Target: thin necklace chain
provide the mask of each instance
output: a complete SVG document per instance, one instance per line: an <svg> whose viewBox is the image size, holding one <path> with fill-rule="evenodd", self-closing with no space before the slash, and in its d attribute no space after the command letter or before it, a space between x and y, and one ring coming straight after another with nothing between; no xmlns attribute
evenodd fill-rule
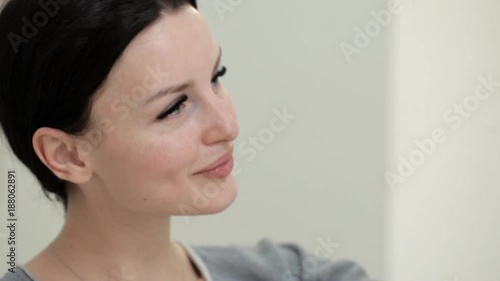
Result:
<svg viewBox="0 0 500 281"><path fill-rule="evenodd" d="M49 243L49 250L52 255L65 267L73 273L80 281L84 281L80 276L67 265L66 265L60 257L56 254L52 248L52 243ZM182 280L186 281L185 277L186 273L186 268L184 265L183 269L183 273L182 274L183 278Z"/></svg>

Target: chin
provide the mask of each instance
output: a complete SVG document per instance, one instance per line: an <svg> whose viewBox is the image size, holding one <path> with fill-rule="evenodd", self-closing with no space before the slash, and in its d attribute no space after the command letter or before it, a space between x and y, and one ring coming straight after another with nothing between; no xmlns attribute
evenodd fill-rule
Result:
<svg viewBox="0 0 500 281"><path fill-rule="evenodd" d="M207 188L203 193L208 201L206 207L199 209L199 214L204 215L220 213L226 209L236 200L238 192L238 185L235 176L231 175L222 180L216 180L217 188L212 187L216 185L211 185L211 188Z"/></svg>

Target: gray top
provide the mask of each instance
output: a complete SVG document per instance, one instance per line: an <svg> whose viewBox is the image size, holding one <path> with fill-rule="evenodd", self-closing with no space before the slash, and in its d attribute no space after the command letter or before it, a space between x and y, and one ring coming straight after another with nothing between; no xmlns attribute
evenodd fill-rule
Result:
<svg viewBox="0 0 500 281"><path fill-rule="evenodd" d="M191 259L200 271L206 281L336 281L372 281L361 266L351 260L333 260L314 256L295 243L274 243L270 238L263 238L253 246L229 245L224 246L212 245L190 245L177 240L187 251ZM23 265L18 265L14 273L8 272L2 277L0 281L39 281Z"/></svg>

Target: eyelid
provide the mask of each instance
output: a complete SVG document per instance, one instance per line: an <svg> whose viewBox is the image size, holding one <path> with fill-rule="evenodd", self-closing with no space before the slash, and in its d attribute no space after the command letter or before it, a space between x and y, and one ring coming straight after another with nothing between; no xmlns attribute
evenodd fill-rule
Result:
<svg viewBox="0 0 500 281"><path fill-rule="evenodd" d="M159 114L155 119L162 120L169 117L177 108L182 106L188 99L188 97L186 94L182 94L182 96L173 102L171 106L167 107L169 108L165 110Z"/></svg>
<svg viewBox="0 0 500 281"><path fill-rule="evenodd" d="M161 120L169 118L172 114L175 111L183 105L188 99L187 95L186 94L182 94L179 98L174 101L171 106L170 106L156 117L157 120ZM219 65L211 79L211 83L215 83L216 81L218 85L219 83L218 79L226 74L227 70L227 67L223 65Z"/></svg>

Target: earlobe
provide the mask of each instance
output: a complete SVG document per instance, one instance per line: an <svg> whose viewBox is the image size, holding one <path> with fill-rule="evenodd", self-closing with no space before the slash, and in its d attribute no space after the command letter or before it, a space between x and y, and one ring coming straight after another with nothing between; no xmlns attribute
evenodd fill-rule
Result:
<svg viewBox="0 0 500 281"><path fill-rule="evenodd" d="M67 134L59 130L46 127L41 127L33 134L32 145L37 155L44 165L54 173L54 175L61 179L78 184L84 183L90 180L92 173L88 160L78 154L74 140L67 136Z"/></svg>

